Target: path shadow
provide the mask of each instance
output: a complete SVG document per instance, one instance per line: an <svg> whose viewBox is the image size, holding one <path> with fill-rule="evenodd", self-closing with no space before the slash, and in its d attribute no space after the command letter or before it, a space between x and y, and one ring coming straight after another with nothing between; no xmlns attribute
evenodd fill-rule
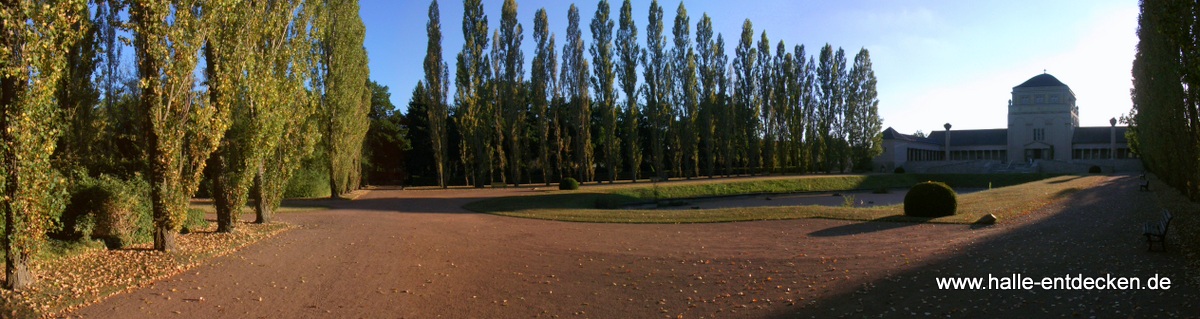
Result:
<svg viewBox="0 0 1200 319"><path fill-rule="evenodd" d="M1200 288L1189 284L1187 262L1176 245L1166 252L1147 252L1140 226L1160 211L1152 193L1136 192L1137 185L1130 183L1109 183L1064 195L1063 202L1040 209L1026 221L938 256L920 262L918 267L899 269L887 277L863 284L860 289L824 296L766 316L770 318L813 317L818 318L861 317L906 318L923 315L927 317L993 317L1104 316L1117 314L1121 317L1190 317L1197 313L1196 299L1200 299ZM1144 282L1155 276L1169 277L1173 284L1169 290L1072 290L1062 289L970 290L938 289L937 278L979 278L1011 276L1015 274L1038 281L1068 274L1093 278L1106 276L1139 278ZM903 226L868 222L819 231L827 236Z"/></svg>
<svg viewBox="0 0 1200 319"><path fill-rule="evenodd" d="M316 199L306 200L302 203L294 203L298 205L303 205L321 207L325 207L329 210L358 210L382 212L433 214L478 214L462 208L464 204L491 198L486 196L458 197L451 198L432 196L424 196L407 194L403 197L393 197L361 198L353 200L335 199Z"/></svg>
<svg viewBox="0 0 1200 319"><path fill-rule="evenodd" d="M808 236L819 237L835 237L862 234L881 231L896 229L918 225L933 218L924 218L905 216L898 216L894 215L880 218L869 221L838 226L833 227L820 230L809 233Z"/></svg>
<svg viewBox="0 0 1200 319"><path fill-rule="evenodd" d="M1086 176L1075 176L1075 177L1059 180L1051 181L1047 183L1049 184L1059 184L1068 182L1076 180L1084 177Z"/></svg>

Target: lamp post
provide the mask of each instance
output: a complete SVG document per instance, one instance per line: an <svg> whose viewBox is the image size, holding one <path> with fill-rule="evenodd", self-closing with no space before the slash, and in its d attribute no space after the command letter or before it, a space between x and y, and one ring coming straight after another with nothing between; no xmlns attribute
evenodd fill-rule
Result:
<svg viewBox="0 0 1200 319"><path fill-rule="evenodd" d="M1109 124L1110 122L1110 159L1114 161L1115 166L1115 154L1116 156L1115 149L1115 124L1117 123L1117 119L1115 117L1110 119Z"/></svg>
<svg viewBox="0 0 1200 319"><path fill-rule="evenodd" d="M945 123L944 127L946 131L945 136L945 157L944 159L948 161L951 159L950 156L950 131L951 127L952 127L950 123Z"/></svg>

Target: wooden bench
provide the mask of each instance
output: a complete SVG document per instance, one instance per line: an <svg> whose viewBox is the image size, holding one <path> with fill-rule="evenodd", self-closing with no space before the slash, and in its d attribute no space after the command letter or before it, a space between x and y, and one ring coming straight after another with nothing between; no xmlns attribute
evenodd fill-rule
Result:
<svg viewBox="0 0 1200 319"><path fill-rule="evenodd" d="M1169 211L1164 209L1162 220L1153 222L1149 222L1144 225L1144 231L1143 235L1146 236L1148 244L1148 250L1153 251L1153 242L1159 242L1163 250L1166 251L1166 242L1165 240L1170 223L1173 217Z"/></svg>

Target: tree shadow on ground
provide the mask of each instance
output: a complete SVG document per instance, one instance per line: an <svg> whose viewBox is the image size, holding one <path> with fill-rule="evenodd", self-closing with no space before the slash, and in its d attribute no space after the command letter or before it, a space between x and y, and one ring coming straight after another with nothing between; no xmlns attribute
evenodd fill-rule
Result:
<svg viewBox="0 0 1200 319"><path fill-rule="evenodd" d="M933 218L925 218L896 215L879 218L869 221L832 227L812 232L806 235L816 237L834 237L855 235L914 226L932 219Z"/></svg>
<svg viewBox="0 0 1200 319"><path fill-rule="evenodd" d="M450 197L438 196L437 191L428 191L396 190L404 193L400 196L389 195L374 197L366 196L351 200L343 199L290 199L284 201L285 206L294 207L316 207L327 208L331 211L336 210L352 210L386 212L423 213L436 214L478 214L461 207L466 204L492 198L486 195L467 197ZM290 212L277 212L277 214L290 214Z"/></svg>
<svg viewBox="0 0 1200 319"><path fill-rule="evenodd" d="M931 257L908 269L901 269L887 277L870 281L851 291L821 297L767 316L774 318L812 317L816 318L861 317L906 318L916 316L937 317L1030 317L1067 316L1100 317L1113 315L1124 317L1185 317L1195 315L1200 292L1188 276L1187 261L1177 247L1166 252L1147 252L1140 228L1145 221L1154 219L1160 210L1152 193L1138 192L1130 176L1113 183L1106 183L1070 194L1061 202L1042 208L1014 225L1000 225L996 227L1014 227L950 250L944 257ZM1044 278L1062 277L1068 275L1094 278L1106 276L1140 278L1143 284L1154 276L1171 278L1172 285L1170 290L1089 290L1045 289L988 290L940 289L936 283L939 278L996 278L1020 275L1038 281ZM867 225L857 227L883 227L887 225Z"/></svg>
<svg viewBox="0 0 1200 319"><path fill-rule="evenodd" d="M1086 177L1087 176L1075 176L1071 178L1063 179L1061 180L1049 181L1048 184L1058 184L1065 183Z"/></svg>

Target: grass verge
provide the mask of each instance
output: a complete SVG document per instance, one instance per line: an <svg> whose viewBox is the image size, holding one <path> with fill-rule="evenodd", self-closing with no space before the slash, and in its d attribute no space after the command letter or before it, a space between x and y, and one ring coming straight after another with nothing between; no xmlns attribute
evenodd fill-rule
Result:
<svg viewBox="0 0 1200 319"><path fill-rule="evenodd" d="M698 223L819 218L854 220L881 220L969 224L988 214L995 214L1001 221L1022 215L1083 189L1091 187L1103 177L1064 176L1035 180L1046 176L977 175L973 176L947 175L911 175L812 177L783 180L749 181L723 185L718 183L659 187L660 198L685 198L703 194L715 196L756 193L866 189L877 187L907 187L911 181L922 180L945 181L955 187L986 187L990 180L994 189L959 196L957 215L935 218L920 218L904 216L902 205L862 208L817 206L753 207L700 210L649 210L595 209L643 200L646 192L654 192L652 188L621 188L600 192L579 191L559 194L497 198L471 203L464 207L470 210L506 216L580 222L615 223Z"/></svg>
<svg viewBox="0 0 1200 319"><path fill-rule="evenodd" d="M923 181L937 181L945 183L954 188L972 188L1003 187L1031 182L1055 176L1043 174L887 174L881 175L804 176L780 179L768 179L728 182L724 183L720 182L672 183L664 183L657 187L658 199L674 199L755 194L790 193L824 191L870 190L881 188L906 188ZM645 200L655 199L656 187L641 186L612 189L609 193Z"/></svg>
<svg viewBox="0 0 1200 319"><path fill-rule="evenodd" d="M147 285L186 271L209 259L226 255L250 244L276 235L294 226L282 223L260 224L241 224L234 233L214 233L216 224L211 222L206 229L177 237L178 250L169 254L151 250L152 244L140 244L128 249L116 250L105 250L103 245L94 242L78 244L60 243L49 245L49 249L33 261L31 267L39 279L33 286L20 291L0 290L0 317L11 318L30 318L58 316L62 314L102 300L115 294Z"/></svg>

